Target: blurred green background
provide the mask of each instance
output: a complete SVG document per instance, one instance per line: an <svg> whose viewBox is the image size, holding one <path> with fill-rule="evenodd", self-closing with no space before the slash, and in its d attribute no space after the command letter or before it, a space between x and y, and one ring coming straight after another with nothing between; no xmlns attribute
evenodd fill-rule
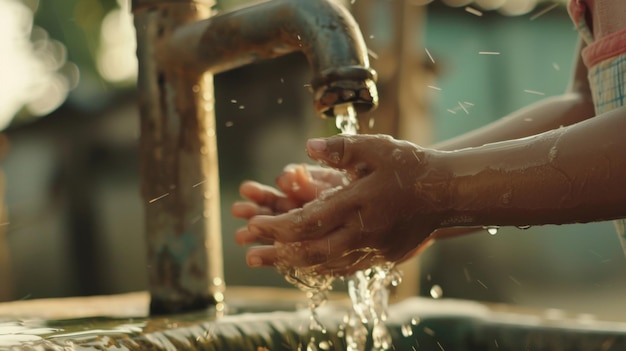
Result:
<svg viewBox="0 0 626 351"><path fill-rule="evenodd" d="M4 238L0 238L0 260L4 271L0 285L3 300L116 293L146 289L143 243L143 205L139 196L137 143L139 128L135 86L136 70L134 31L128 2L121 0L0 0L0 8L0 118L4 131L2 168L5 179L6 220L2 224ZM414 48L432 76L414 78L414 84L424 85L431 125L430 140L443 140L485 124L527 104L564 91L571 68L576 34L562 2L518 0L478 1L449 0L422 5L427 20L411 28L420 39ZM434 244L421 258L421 293L426 295L433 284L441 285L444 296L605 313L616 306L626 284L622 272L625 259L610 222L587 225L549 226L524 230L503 227L495 237L484 233ZM230 236L242 222L231 219L228 208L238 198L237 187L242 180L251 178L270 183L287 162L306 162L303 144L309 136L329 134L330 124L313 115L306 63L298 54L216 75L216 103L222 189L225 274L227 284L288 286L273 270L254 271L244 266L244 248L237 247ZM375 23L364 36L369 44L387 42L395 19L387 0L380 0L370 9ZM227 9L246 1L221 1L217 7ZM494 52L498 55L483 55L479 52ZM480 16L471 9L481 9Z"/></svg>

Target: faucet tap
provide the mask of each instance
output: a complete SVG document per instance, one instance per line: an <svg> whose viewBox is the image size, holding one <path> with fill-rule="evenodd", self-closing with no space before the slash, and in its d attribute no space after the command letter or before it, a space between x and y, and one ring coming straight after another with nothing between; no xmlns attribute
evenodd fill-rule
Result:
<svg viewBox="0 0 626 351"><path fill-rule="evenodd" d="M220 15L179 28L156 55L164 63L178 64L218 73L262 59L273 58L300 50L306 55L313 74L312 86L316 111L321 116L333 117L333 107L343 103L353 103L357 112L366 112L376 107L378 100L375 84L376 74L370 67L365 44L357 24L346 8L334 1L270 0Z"/></svg>
<svg viewBox="0 0 626 351"><path fill-rule="evenodd" d="M375 84L376 74L369 66L367 50L357 24L345 7L332 0L269 0L217 15L212 14L213 0L133 0L139 67L138 87L141 131L140 141L142 194L145 204L145 220L151 313L172 313L215 306L223 309L224 288L222 259L219 186L212 75L263 59L268 59L298 51L306 54L312 73L312 88L316 112L323 117L334 117L334 106L351 103L358 113L376 108L378 98Z"/></svg>

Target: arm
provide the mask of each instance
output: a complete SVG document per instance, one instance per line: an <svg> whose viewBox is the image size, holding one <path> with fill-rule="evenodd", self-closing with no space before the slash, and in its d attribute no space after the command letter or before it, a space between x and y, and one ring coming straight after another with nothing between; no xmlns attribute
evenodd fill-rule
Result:
<svg viewBox="0 0 626 351"><path fill-rule="evenodd" d="M587 70L582 60L581 51L584 46L583 40L579 39L576 52L574 65L570 81L565 93L559 96L551 97L522 109L516 111L490 124L459 136L433 145L432 148L443 150L452 150L478 146L489 143L526 137L564 126L568 126L587 119L595 115L587 75ZM481 228L467 228L443 228L435 231L431 237L433 239L446 239L475 232Z"/></svg>
<svg viewBox="0 0 626 351"><path fill-rule="evenodd" d="M251 236L277 242L274 247L255 247L248 251L248 262L254 266L271 265L278 259L294 266L314 266L320 272L335 274L348 274L376 263L401 261L425 244L435 229L465 226L503 225L516 226L571 223L626 218L626 188L622 185L626 176L626 139L622 136L626 127L626 107L575 124L526 138L506 141L453 151L428 149L380 135L336 136L330 138L308 140L307 149L312 158L347 172L354 180L342 189L318 198L295 210L275 216L258 216L251 218L248 227Z"/></svg>
<svg viewBox="0 0 626 351"><path fill-rule="evenodd" d="M551 97L517 111L485 126L451 139L432 145L432 148L443 150L451 150L469 147L473 147L500 141L520 138L541 133L546 131L573 124L594 116L593 104L587 76L587 71L580 54L584 44L580 39L577 47L574 66L571 78L565 93L559 96Z"/></svg>
<svg viewBox="0 0 626 351"><path fill-rule="evenodd" d="M606 220L626 217L626 188L623 183L626 178L626 139L623 135L626 128L626 108L621 108L585 121L524 139L519 139L439 154L436 162L450 175L448 213L442 223L445 227L459 225L527 225L558 224Z"/></svg>

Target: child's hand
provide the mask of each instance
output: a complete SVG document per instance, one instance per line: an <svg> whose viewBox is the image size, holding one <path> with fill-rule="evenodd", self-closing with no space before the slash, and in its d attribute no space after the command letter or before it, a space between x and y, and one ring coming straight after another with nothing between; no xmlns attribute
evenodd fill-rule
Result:
<svg viewBox="0 0 626 351"><path fill-rule="evenodd" d="M420 148L410 143L395 140L387 136L358 135L354 136L337 136L325 139L312 139L306 145L311 158L346 172L351 182L342 188L329 189L300 208L293 202L277 210L289 210L289 212L273 216L259 215L250 218L246 236L254 241L269 243L274 242L274 246L263 246L251 248L246 256L250 266L269 266L280 260L289 265L300 267L314 267L318 272L345 275L378 263L400 261L414 252L440 223L441 202L446 200L447 180L444 173L429 167L429 158L435 151ZM308 200L316 196L310 196L300 200ZM275 209L267 214L280 212ZM320 194L318 188L314 195Z"/></svg>
<svg viewBox="0 0 626 351"><path fill-rule="evenodd" d="M231 212L234 217L248 220L257 215L274 215L281 214L293 209L301 207L306 203L313 200L323 191L339 186L347 184L347 179L343 173L331 168L325 168L318 166L293 164L286 167L276 180L276 188L251 181L246 181L241 184L240 189L241 196L248 200L234 203L231 208ZM252 243L271 243L273 242L251 234L244 226L235 233L235 240L241 245Z"/></svg>

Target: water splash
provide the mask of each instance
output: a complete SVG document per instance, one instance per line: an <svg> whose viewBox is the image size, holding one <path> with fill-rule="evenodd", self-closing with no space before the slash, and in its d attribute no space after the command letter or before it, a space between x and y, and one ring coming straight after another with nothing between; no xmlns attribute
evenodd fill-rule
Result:
<svg viewBox="0 0 626 351"><path fill-rule="evenodd" d="M372 350L389 350L392 345L392 339L385 324L389 297L389 285L397 286L401 280L401 274L391 262L384 265L372 267L366 270L358 271L347 280L349 294L352 304L352 308L345 330L345 337L348 351L364 351L368 333L368 327L371 327L371 332L373 344ZM355 110L351 103L335 106L336 127L345 135L353 135L358 133L359 126Z"/></svg>
<svg viewBox="0 0 626 351"><path fill-rule="evenodd" d="M401 281L401 273L392 262L356 272L353 276L347 278L348 293L352 303L352 309L346 318L338 333L345 338L347 351L364 351L370 330L372 339L372 350L388 350L392 348L392 338L385 324L389 299L389 287L399 285ZM317 308L326 302L326 292L332 289L334 277L317 273L312 267L294 267L279 261L276 265L277 270L282 273L287 281L306 293L309 300L310 321L309 326L309 331L327 332L317 317ZM337 128L345 135L353 135L358 133L359 127L355 109L351 103L335 106L334 110ZM317 345L313 336L306 345L306 351L316 351L326 348Z"/></svg>
<svg viewBox="0 0 626 351"><path fill-rule="evenodd" d="M335 281L333 276L318 273L309 267L294 267L279 261L276 265L277 270L284 275L286 281L290 283L305 293L308 299L308 308L310 313L308 329L312 332L317 331L322 333L326 333L326 329L318 318L317 309L327 301L327 292L332 289L332 283Z"/></svg>
<svg viewBox="0 0 626 351"><path fill-rule="evenodd" d="M392 339L385 324L387 316L389 297L389 287L399 285L401 281L401 273L391 262L383 265L374 266L366 270L358 271L348 279L348 291L352 304L352 310L348 317L348 325L345 329L346 342L348 346L348 351L364 350L369 328L371 328L372 344L372 350L388 350L392 348Z"/></svg>

